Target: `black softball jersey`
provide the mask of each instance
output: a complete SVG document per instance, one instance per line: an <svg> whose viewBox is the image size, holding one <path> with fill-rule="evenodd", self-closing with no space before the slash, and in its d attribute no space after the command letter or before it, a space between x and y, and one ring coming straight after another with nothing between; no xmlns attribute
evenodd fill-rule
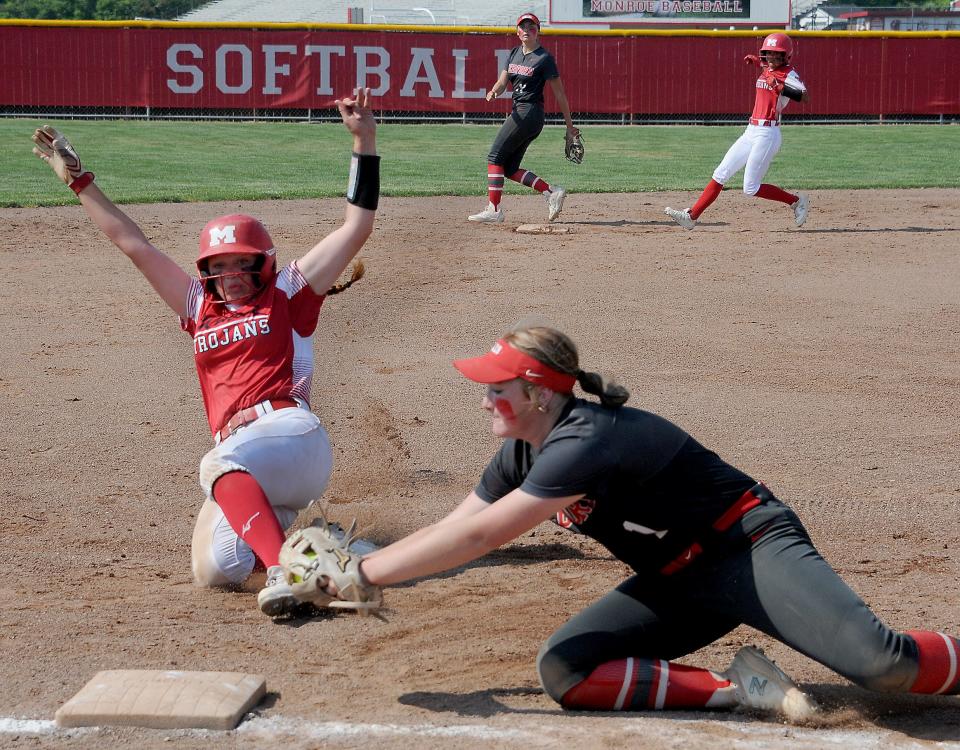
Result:
<svg viewBox="0 0 960 750"><path fill-rule="evenodd" d="M559 73L555 59L542 46L529 53L524 53L521 45L511 50L505 67L512 90L512 97L514 105L525 103L544 104L544 98L543 92L546 82L551 79L559 77Z"/></svg>
<svg viewBox="0 0 960 750"><path fill-rule="evenodd" d="M507 438L486 468L475 491L481 499L492 503L517 488L537 497L552 498L583 494L583 498L556 515L555 523L593 538L636 571L659 570L695 543L710 537L712 525L757 482L730 465L667 419L646 411L628 407L608 408L590 401L571 399L538 452L527 442Z"/></svg>

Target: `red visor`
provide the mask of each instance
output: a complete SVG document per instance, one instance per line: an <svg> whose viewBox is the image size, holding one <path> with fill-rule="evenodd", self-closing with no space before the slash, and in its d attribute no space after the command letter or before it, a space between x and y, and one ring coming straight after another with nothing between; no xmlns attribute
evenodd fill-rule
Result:
<svg viewBox="0 0 960 750"><path fill-rule="evenodd" d="M518 18L516 26L517 24L518 28L524 21L529 20L533 22L539 30L541 25L538 17L532 13L525 13Z"/></svg>
<svg viewBox="0 0 960 750"><path fill-rule="evenodd" d="M519 378L560 393L571 393L576 382L576 377L555 370L517 349L502 339L496 342L490 351L483 356L457 360L452 363L467 378L476 382L486 384L499 383Z"/></svg>

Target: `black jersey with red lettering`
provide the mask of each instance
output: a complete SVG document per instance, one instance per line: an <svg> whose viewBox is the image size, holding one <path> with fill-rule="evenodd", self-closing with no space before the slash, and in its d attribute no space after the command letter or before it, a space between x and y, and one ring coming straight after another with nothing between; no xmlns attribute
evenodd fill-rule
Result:
<svg viewBox="0 0 960 750"><path fill-rule="evenodd" d="M628 406L614 409L580 399L571 399L538 452L527 442L508 438L485 470L475 491L481 499L492 503L517 488L537 497L552 498L584 494L583 498L556 515L555 523L596 539L621 560L638 571L659 570L694 542L704 539L713 523L757 482L716 456L675 424L655 414Z"/></svg>
<svg viewBox="0 0 960 750"><path fill-rule="evenodd" d="M511 50L505 66L512 89L513 104L528 103L543 104L544 100L543 90L548 80L559 77L559 72L555 60L551 54L541 47L529 53L524 53L522 45Z"/></svg>

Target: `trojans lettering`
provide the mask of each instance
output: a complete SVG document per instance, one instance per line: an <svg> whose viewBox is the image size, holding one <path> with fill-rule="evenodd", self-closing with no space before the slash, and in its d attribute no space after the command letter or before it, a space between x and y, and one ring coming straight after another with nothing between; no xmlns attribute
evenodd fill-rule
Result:
<svg viewBox="0 0 960 750"><path fill-rule="evenodd" d="M574 528L584 523L594 510L596 504L595 500L588 498L584 498L572 504L556 514L555 522L560 526L564 528Z"/></svg>
<svg viewBox="0 0 960 750"><path fill-rule="evenodd" d="M264 315L258 315L250 318L222 325L215 328L197 332L194 336L195 354L227 346L237 342L245 340L253 336L266 335L270 333L268 317Z"/></svg>
<svg viewBox="0 0 960 750"><path fill-rule="evenodd" d="M508 73L526 76L532 76L534 72L534 67L524 65L511 63L508 67Z"/></svg>

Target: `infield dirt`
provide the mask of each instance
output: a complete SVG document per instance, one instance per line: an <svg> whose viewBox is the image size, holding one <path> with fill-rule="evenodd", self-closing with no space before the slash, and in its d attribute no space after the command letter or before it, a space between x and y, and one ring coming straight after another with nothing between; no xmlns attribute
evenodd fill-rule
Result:
<svg viewBox="0 0 960 750"><path fill-rule="evenodd" d="M960 191L813 192L809 223L796 230L789 209L727 192L691 233L663 216L663 205L687 206L690 194L570 195L560 220L570 234L516 234L516 224L546 221L539 197L508 198L503 225L471 225L465 219L485 198L383 199L375 233L364 251L368 277L324 306L317 334L313 404L335 445L335 472L324 501L339 521L358 517L365 536L383 545L441 517L469 492L497 445L481 406L482 388L458 376L450 360L481 353L508 327L528 315L545 316L579 342L583 367L616 375L633 393L630 404L666 415L796 508L825 557L891 626L960 633L960 428L960 252ZM256 609L257 578L243 591L204 591L191 584L191 527L200 504L197 465L210 444L187 335L130 263L74 207L2 210L5 354L0 380L5 427L0 449L3 495L0 597L0 716L46 720L99 669L183 669L263 673L269 690L256 731L201 735L123 729L75 734L0 732L0 746L159 748L172 746L337 747L818 747L837 731L866 732L873 746L960 747L960 699L874 696L752 630L740 629L684 661L722 670L742 643L759 644L828 708L820 725L802 732L763 718L718 713L596 714L562 712L538 687L534 666L537 648L553 629L626 576L626 568L593 543L546 524L483 560L435 578L386 590L388 623L343 613L272 622ZM153 242L192 269L199 229L213 216L243 210L265 221L286 264L340 224L342 200L127 206ZM309 736L304 722L401 727L397 732ZM402 727L439 727L405 734Z"/></svg>

